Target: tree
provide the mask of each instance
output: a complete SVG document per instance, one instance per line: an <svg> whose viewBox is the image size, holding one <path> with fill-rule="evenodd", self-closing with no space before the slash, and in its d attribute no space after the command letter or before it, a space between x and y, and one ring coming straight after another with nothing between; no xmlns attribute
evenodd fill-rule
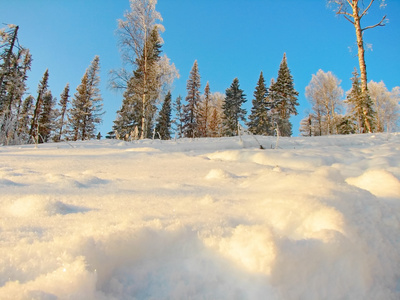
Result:
<svg viewBox="0 0 400 300"><path fill-rule="evenodd" d="M33 115L31 122L31 128L30 126L29 136L33 138L36 138L36 141L38 141L39 129L39 118L42 112L43 98L48 89L48 83L49 73L47 68L38 86L38 91L37 89L38 96L37 96L34 110Z"/></svg>
<svg viewBox="0 0 400 300"><path fill-rule="evenodd" d="M352 82L352 89L348 92L346 101L344 102L348 104L348 114L352 115L355 120L356 124L357 132L359 133L372 132L374 119L374 112L372 108L373 104L368 94L363 93L362 91L360 79L357 69L355 68L353 73Z"/></svg>
<svg viewBox="0 0 400 300"><path fill-rule="evenodd" d="M198 108L200 101L200 88L201 84L200 81L200 77L197 60L196 59L190 72L189 78L187 82L187 93L186 99L187 105L184 106L184 122L183 129L185 137L195 137L199 135L198 130L198 118L199 120L198 112Z"/></svg>
<svg viewBox="0 0 400 300"><path fill-rule="evenodd" d="M179 95L173 105L173 107L175 111L175 117L173 121L171 121L175 124L177 133L178 133L178 137L181 138L183 137L183 125L184 117L183 110L182 97Z"/></svg>
<svg viewBox="0 0 400 300"><path fill-rule="evenodd" d="M57 142L62 141L62 137L65 133L65 121L67 118L67 107L69 100L70 95L69 94L69 85L68 82L60 96L60 100L58 104L60 108L60 110L57 121L56 122L56 127L57 133L54 138L54 142L55 140Z"/></svg>
<svg viewBox="0 0 400 300"><path fill-rule="evenodd" d="M84 140L92 139L96 136L95 133L96 125L101 123L102 109L102 100L98 86L100 82L100 79L98 74L100 70L99 57L96 55L91 64L85 73L81 81L81 83L77 88L77 92L72 100L72 107L69 112L69 123L71 139L75 141L79 139Z"/></svg>
<svg viewBox="0 0 400 300"><path fill-rule="evenodd" d="M269 105L268 96L268 90L265 84L265 80L261 71L253 96L251 113L249 117L249 122L247 123L249 131L254 134L261 135L268 135L271 126L269 114L270 109Z"/></svg>
<svg viewBox="0 0 400 300"><path fill-rule="evenodd" d="M151 131L152 121L155 114L155 101L160 98L167 85L172 84L174 78L178 76L175 66L169 64L169 60L165 55L161 60L160 56L162 40L158 33L163 30L162 25L156 22L162 21L162 17L155 9L158 0L130 0L130 6L131 10L124 13L125 20L118 20L118 31L122 56L125 63L134 70L133 74L125 69L117 71L112 71L111 87L116 88L121 88L126 90L124 94L124 101L117 117L114 128L117 131L129 132L138 125L140 132L140 136L142 139L147 137ZM139 114L140 120L130 120L131 116L137 118ZM123 132L118 132L119 137Z"/></svg>
<svg viewBox="0 0 400 300"><path fill-rule="evenodd" d="M214 92L211 97L212 101L211 109L211 113L209 125L209 135L212 137L218 137L222 136L223 132L222 127L222 119L224 114L223 111L223 104L225 100L225 95L219 92Z"/></svg>
<svg viewBox="0 0 400 300"><path fill-rule="evenodd" d="M312 105L313 115L316 120L317 120L319 128L319 135L328 134L338 134L337 126L338 119L337 115L340 113L341 103L341 98L343 94L343 90L340 86L341 81L336 76L330 72L325 72L319 69L316 75L313 74L310 82L306 89L306 96Z"/></svg>
<svg viewBox="0 0 400 300"><path fill-rule="evenodd" d="M53 108L55 100L52 95L51 91L47 90L43 96L43 107L40 113L38 120L38 142L41 143L48 142L52 133L54 129L55 116Z"/></svg>
<svg viewBox="0 0 400 300"><path fill-rule="evenodd" d="M229 136L233 136L237 135L240 120L244 122L246 121L245 116L247 111L241 107L246 102L245 95L242 89L240 89L239 82L238 78L235 78L232 83L230 87L226 91L225 100L222 107L224 113L223 118L223 124L225 135Z"/></svg>
<svg viewBox="0 0 400 300"><path fill-rule="evenodd" d="M367 90L367 74L365 61L363 36L363 32L368 29L374 28L380 26L385 26L384 21L386 18L386 14L379 22L374 25L362 28L361 23L362 18L367 15L368 11L374 2L376 0L368 0L366 6L363 0L328 0L328 3L332 4L336 6L336 14L341 15L353 25L355 29L357 42L358 52L358 56L359 64L361 75L361 90L364 94ZM385 7L384 1L385 0L381 0L381 7Z"/></svg>
<svg viewBox="0 0 400 300"><path fill-rule="evenodd" d="M171 119L171 93L169 92L166 96L159 114L158 121L157 119L156 131L161 136L159 137L163 140L168 140L172 137L170 137Z"/></svg>
<svg viewBox="0 0 400 300"><path fill-rule="evenodd" d="M301 120L300 124L300 128L299 130L302 136L312 136L314 135L313 128L313 121L312 123L313 118L312 114L308 114L305 118Z"/></svg>
<svg viewBox="0 0 400 300"><path fill-rule="evenodd" d="M355 29L357 42L359 66L361 75L361 92L364 104L363 109L364 121L365 127L368 132L373 132L373 126L371 116L374 114L371 107L367 104L371 102L368 95L367 77L367 73L365 59L365 54L363 38L363 34L365 30L374 28L380 26L385 26L384 22L386 18L386 14L378 23L374 25L362 27L361 22L362 19L368 12L375 0L368 0L366 6L362 0L328 0L328 2L337 6L336 14L341 15L353 25ZM385 7L385 0L381 0L381 7Z"/></svg>
<svg viewBox="0 0 400 300"><path fill-rule="evenodd" d="M284 54L280 66L277 77L276 82L272 82L269 91L269 95L271 106L274 126L277 126L277 129L282 136L292 136L292 125L289 119L291 115L297 115L297 111L296 106L298 106L297 98L299 93L294 89L293 79L287 64L286 54Z"/></svg>
<svg viewBox="0 0 400 300"><path fill-rule="evenodd" d="M199 104L198 115L199 120L198 121L198 131L200 136L205 137L209 136L209 120L211 116L211 94L209 85L208 81L204 90L204 94L201 98L201 100Z"/></svg>
<svg viewBox="0 0 400 300"><path fill-rule="evenodd" d="M385 85L383 81L378 83L371 80L368 84L368 88L370 97L374 104L374 110L376 113L376 131L378 132L391 131L392 129L396 129L399 116L400 107L399 102L400 96L399 92L400 88L398 87L394 88L390 93Z"/></svg>

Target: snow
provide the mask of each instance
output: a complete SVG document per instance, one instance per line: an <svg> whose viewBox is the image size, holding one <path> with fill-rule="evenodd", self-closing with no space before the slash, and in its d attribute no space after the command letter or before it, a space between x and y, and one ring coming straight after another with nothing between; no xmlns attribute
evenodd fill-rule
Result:
<svg viewBox="0 0 400 300"><path fill-rule="evenodd" d="M33 145L0 147L0 299L276 299L400 299L400 133L341 136L280 138L278 149L273 149L277 141L272 137L256 137L266 150L261 150L256 140L250 136L193 140L124 142L111 140Z"/></svg>

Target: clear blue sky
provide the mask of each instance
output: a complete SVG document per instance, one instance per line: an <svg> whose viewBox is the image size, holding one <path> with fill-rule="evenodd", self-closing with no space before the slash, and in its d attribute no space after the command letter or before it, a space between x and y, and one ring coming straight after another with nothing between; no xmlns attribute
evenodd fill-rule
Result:
<svg viewBox="0 0 400 300"><path fill-rule="evenodd" d="M166 31L162 35L164 42L163 50L179 70L180 78L174 82L173 100L179 95L186 96L186 83L194 60L198 60L203 92L207 80L212 91L224 93L236 76L247 97L246 110L250 112L253 94L259 75L262 70L268 86L271 78L276 78L283 53L287 54L288 64L293 76L296 90L300 93L299 98L298 116L293 118L294 135L298 135L299 123L309 106L304 92L313 75L320 69L333 72L342 82L341 86L346 92L351 86L350 80L354 67L358 67L354 27L342 17L337 17L331 8L327 7L324 0L159 0L156 9L161 13ZM83 75L95 55L100 55L101 71L101 91L106 112L103 123L99 128L103 135L110 131L123 96L107 88L109 70L120 68L121 62L115 32L117 21L129 7L129 0L1 0L0 23L20 25L19 38L20 44L30 49L33 56L32 70L28 78L29 92L36 96L37 85L47 67L50 73L49 86L54 96L59 97L66 83L70 83L72 96ZM384 81L389 90L400 85L400 0L386 0L387 8L379 9L378 0L364 20L363 26L378 23L383 15L387 14L389 22L386 26L365 31L364 38L366 43L372 44L372 50L366 52L368 80Z"/></svg>

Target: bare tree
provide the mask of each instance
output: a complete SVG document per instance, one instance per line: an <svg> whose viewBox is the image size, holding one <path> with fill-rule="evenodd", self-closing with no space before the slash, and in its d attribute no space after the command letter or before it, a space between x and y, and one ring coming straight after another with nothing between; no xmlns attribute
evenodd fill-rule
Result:
<svg viewBox="0 0 400 300"><path fill-rule="evenodd" d="M384 22L386 18L386 15L377 23L374 25L363 27L361 25L361 20L368 12L375 0L369 0L369 4L365 5L363 0L328 0L328 4L332 4L337 5L336 14L343 15L345 19L349 21L354 26L356 34L358 51L358 57L361 76L361 89L364 94L367 90L367 75L364 51L363 33L365 30L385 25ZM385 0L377 0L381 2L381 7L385 7Z"/></svg>

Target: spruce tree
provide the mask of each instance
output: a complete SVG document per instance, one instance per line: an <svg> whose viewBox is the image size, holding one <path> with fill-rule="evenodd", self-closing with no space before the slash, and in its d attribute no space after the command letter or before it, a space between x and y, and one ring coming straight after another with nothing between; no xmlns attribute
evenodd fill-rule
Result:
<svg viewBox="0 0 400 300"><path fill-rule="evenodd" d="M274 111L274 122L276 123L276 127L279 129L280 135L285 136L292 136L292 125L289 120L291 115L297 115L297 111L296 106L298 106L297 98L299 94L294 88L294 84L293 79L287 64L286 54L285 53L281 62L276 81L270 87L270 98L272 102L271 104Z"/></svg>
<svg viewBox="0 0 400 300"><path fill-rule="evenodd" d="M75 141L79 139L84 140L95 138L96 134L95 133L96 125L102 122L102 100L98 86L100 81L99 74L99 57L95 56L94 60L86 71L76 92L72 101L72 106L69 112L69 116L70 138Z"/></svg>
<svg viewBox="0 0 400 300"><path fill-rule="evenodd" d="M38 130L39 125L38 121L42 111L43 99L44 96L47 91L48 87L48 83L49 73L47 68L38 86L38 91L37 89L38 96L37 96L34 110L32 118L31 123L29 134L30 138L32 137L38 141L39 128Z"/></svg>
<svg viewBox="0 0 400 300"><path fill-rule="evenodd" d="M265 80L261 71L259 78L254 94L254 98L252 101L252 106L251 113L249 117L249 122L247 123L249 131L254 134L259 135L268 135L271 127L269 113L270 110L268 98L268 90L265 84Z"/></svg>
<svg viewBox="0 0 400 300"><path fill-rule="evenodd" d="M245 121L246 110L241 107L246 102L245 95L242 89L240 89L239 82L238 78L235 78L232 83L230 87L226 91L225 100L222 107L223 111L223 123L224 131L225 135L230 136L236 136L238 132L239 120Z"/></svg>
<svg viewBox="0 0 400 300"><path fill-rule="evenodd" d="M46 91L46 92L43 96L43 108L39 116L38 123L39 124L38 128L39 138L38 142L41 143L48 142L52 133L54 129L54 125L55 119L54 111L53 109L55 100L52 95L51 91Z"/></svg>
<svg viewBox="0 0 400 300"><path fill-rule="evenodd" d="M374 112L372 107L373 105L372 101L367 93L362 93L361 83L358 71L354 67L353 76L351 79L352 83L352 87L345 101L348 105L350 115L356 120L357 126L357 132L362 133L371 132L374 119Z"/></svg>
<svg viewBox="0 0 400 300"><path fill-rule="evenodd" d="M175 112L175 117L173 121L174 125L175 123L177 134L178 132L178 138L182 138L183 136L183 127L184 117L183 110L182 97L179 95L173 105Z"/></svg>
<svg viewBox="0 0 400 300"><path fill-rule="evenodd" d="M161 136L159 137L163 140L168 140L172 137L170 136L171 122L171 94L172 93L168 92L165 98L157 120L156 131Z"/></svg>
<svg viewBox="0 0 400 300"><path fill-rule="evenodd" d="M199 105L198 116L199 119L198 124L198 131L200 136L205 137L209 136L209 121L211 113L211 95L210 90L209 83L208 81L204 90L204 94L201 101Z"/></svg>
<svg viewBox="0 0 400 300"><path fill-rule="evenodd" d="M22 142L20 143L25 143L29 142L29 128L31 118L33 114L33 104L35 100L36 99L32 96L30 95L23 101L18 122L18 129L17 133L20 141Z"/></svg>
<svg viewBox="0 0 400 300"><path fill-rule="evenodd" d="M58 104L60 108L60 110L56 123L55 130L57 131L54 137L54 142L58 142L63 140L63 136L65 133L65 125L67 118L67 107L69 100L70 95L69 94L69 85L68 82L60 96L60 100Z"/></svg>
<svg viewBox="0 0 400 300"><path fill-rule="evenodd" d="M201 87L200 77L197 60L196 59L191 69L189 78L187 82L187 89L188 95L187 93L186 99L187 105L184 106L184 122L183 129L185 137L195 137L199 136L198 129L198 123L199 119L198 112L198 108L200 101L200 85Z"/></svg>

